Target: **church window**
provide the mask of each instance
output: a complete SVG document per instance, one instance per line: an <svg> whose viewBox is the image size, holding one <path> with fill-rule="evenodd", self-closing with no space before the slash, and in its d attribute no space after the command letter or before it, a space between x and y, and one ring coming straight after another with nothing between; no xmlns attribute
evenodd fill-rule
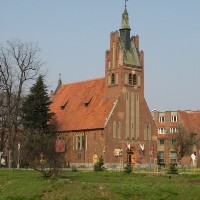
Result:
<svg viewBox="0 0 200 200"><path fill-rule="evenodd" d="M117 138L119 138L120 140L121 136L121 123L122 122L118 121L118 129L117 134L118 132Z"/></svg>
<svg viewBox="0 0 200 200"><path fill-rule="evenodd" d="M116 73L116 81L115 81L117 85L118 83L118 73Z"/></svg>
<svg viewBox="0 0 200 200"><path fill-rule="evenodd" d="M132 80L133 82L132 78L132 74L130 72L129 77L129 85L132 85Z"/></svg>
<svg viewBox="0 0 200 200"><path fill-rule="evenodd" d="M137 92L137 101L139 101L139 94Z"/></svg>
<svg viewBox="0 0 200 200"><path fill-rule="evenodd" d="M108 86L111 85L111 75L108 75Z"/></svg>
<svg viewBox="0 0 200 200"><path fill-rule="evenodd" d="M125 84L128 84L128 75L129 74L125 73Z"/></svg>
<svg viewBox="0 0 200 200"><path fill-rule="evenodd" d="M108 69L110 69L110 60L108 60Z"/></svg>
<svg viewBox="0 0 200 200"><path fill-rule="evenodd" d="M117 125L116 121L113 121L113 138L117 138Z"/></svg>
<svg viewBox="0 0 200 200"><path fill-rule="evenodd" d="M116 74L112 73L112 81L111 79L112 82L110 83L115 84L115 75Z"/></svg>
<svg viewBox="0 0 200 200"><path fill-rule="evenodd" d="M81 137L79 136L77 136L77 149L80 150L81 150Z"/></svg>
<svg viewBox="0 0 200 200"><path fill-rule="evenodd" d="M133 77L133 85L136 85L137 81L136 80L136 74L134 74Z"/></svg>
<svg viewBox="0 0 200 200"><path fill-rule="evenodd" d="M128 91L126 96L127 100L129 99L129 95Z"/></svg>
<svg viewBox="0 0 200 200"><path fill-rule="evenodd" d="M82 134L78 135L76 137L76 150L83 150L85 147L85 136Z"/></svg>
<svg viewBox="0 0 200 200"><path fill-rule="evenodd" d="M139 74L138 76L138 87L142 86L141 85L141 79Z"/></svg>

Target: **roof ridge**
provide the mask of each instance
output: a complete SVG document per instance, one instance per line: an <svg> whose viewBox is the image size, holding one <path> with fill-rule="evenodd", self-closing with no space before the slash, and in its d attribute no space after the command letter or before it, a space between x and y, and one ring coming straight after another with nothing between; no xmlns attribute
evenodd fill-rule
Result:
<svg viewBox="0 0 200 200"><path fill-rule="evenodd" d="M99 78L87 80L78 81L64 84L60 85L62 86L60 87L74 84L80 83L89 82L97 80L101 80L102 79L102 80L106 78L105 77L101 77L101 78Z"/></svg>

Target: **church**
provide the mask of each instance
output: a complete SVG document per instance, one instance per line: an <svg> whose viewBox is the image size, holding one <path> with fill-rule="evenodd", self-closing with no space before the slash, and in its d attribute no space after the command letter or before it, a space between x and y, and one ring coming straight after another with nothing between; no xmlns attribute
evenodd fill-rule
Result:
<svg viewBox="0 0 200 200"><path fill-rule="evenodd" d="M105 53L105 77L68 84L62 84L60 79L58 87L52 95L52 100L51 111L57 114L55 116L59 129L58 138L56 146L56 151L65 154L66 162L71 165L82 166L92 166L102 157L106 166L119 167L125 164L129 164L133 166L142 165L152 167L154 160L157 156L156 141L157 130L156 125L153 119L144 96L144 52L139 49L139 35L131 36L131 28L129 24L129 16L125 5L124 13L122 13L121 26L119 31L111 32L109 49Z"/></svg>

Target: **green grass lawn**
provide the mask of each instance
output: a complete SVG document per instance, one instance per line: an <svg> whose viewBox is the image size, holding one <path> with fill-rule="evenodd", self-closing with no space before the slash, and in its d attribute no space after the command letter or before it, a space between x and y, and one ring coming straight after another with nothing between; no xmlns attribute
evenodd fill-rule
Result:
<svg viewBox="0 0 200 200"><path fill-rule="evenodd" d="M158 199L161 200L167 199L171 200L176 199L187 200L192 199L190 200L200 199L200 173L196 174L187 174L177 175L169 177L169 175L164 175L160 176L148 173L138 173L126 174L122 172L63 172L58 179L46 179L42 177L40 173L30 170L0 170L0 199L5 200L35 200L39 199L70 200L88 200L104 200L108 199L119 200L125 199L154 200Z"/></svg>

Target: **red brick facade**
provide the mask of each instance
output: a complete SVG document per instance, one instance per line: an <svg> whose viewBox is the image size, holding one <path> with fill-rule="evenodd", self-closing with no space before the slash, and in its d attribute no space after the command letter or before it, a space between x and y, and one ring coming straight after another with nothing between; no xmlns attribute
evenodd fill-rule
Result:
<svg viewBox="0 0 200 200"><path fill-rule="evenodd" d="M189 132L197 134L197 138L199 138L200 134L200 111L175 111L173 112L169 111L163 112L154 111L152 114L154 120L158 128L158 133L157 137L158 141L157 149L158 157L158 162L168 167L171 162L175 162L178 163L177 156L176 158L174 147L172 143L172 140L176 141L176 135L178 131L178 127L181 126L185 128ZM191 153L195 151L196 157L196 162L197 166L200 166L200 159L199 142L197 142L197 144L192 146L191 149ZM188 156L184 156L182 160L182 165L187 166L191 166L192 164L191 156L189 154Z"/></svg>

